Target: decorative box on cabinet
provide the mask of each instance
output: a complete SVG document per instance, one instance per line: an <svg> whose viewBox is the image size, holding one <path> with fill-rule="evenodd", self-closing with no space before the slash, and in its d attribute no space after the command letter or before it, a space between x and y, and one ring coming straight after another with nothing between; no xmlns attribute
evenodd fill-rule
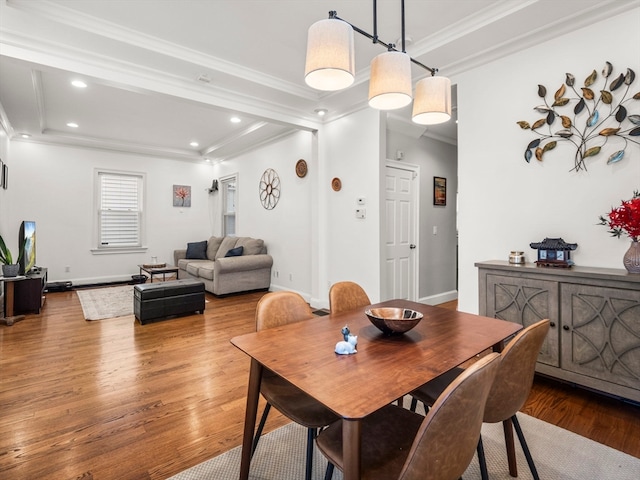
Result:
<svg viewBox="0 0 640 480"><path fill-rule="evenodd" d="M540 373L631 400L640 402L640 275L629 274L625 270L583 267L574 266L570 269L555 269L538 267L534 264L512 265L505 261L476 262L479 272L479 314L518 323L527 326L543 318L550 318L551 327L539 357L536 370Z"/></svg>

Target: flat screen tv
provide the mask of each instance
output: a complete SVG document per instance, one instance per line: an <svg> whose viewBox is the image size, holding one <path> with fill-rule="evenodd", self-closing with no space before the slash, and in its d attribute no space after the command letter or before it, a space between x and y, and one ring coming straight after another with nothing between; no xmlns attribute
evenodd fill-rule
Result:
<svg viewBox="0 0 640 480"><path fill-rule="evenodd" d="M34 221L23 221L20 227L19 234L19 245L24 245L24 253L20 262L20 274L23 275L28 274L35 265L36 259L36 225Z"/></svg>

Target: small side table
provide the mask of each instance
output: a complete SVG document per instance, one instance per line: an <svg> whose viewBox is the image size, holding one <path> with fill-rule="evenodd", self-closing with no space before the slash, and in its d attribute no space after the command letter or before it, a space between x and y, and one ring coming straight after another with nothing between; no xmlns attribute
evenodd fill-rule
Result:
<svg viewBox="0 0 640 480"><path fill-rule="evenodd" d="M166 279L166 274L175 274L177 279L178 267L170 265L166 265L162 267L153 267L140 264L138 266L140 270L140 276L144 272L150 276L150 282L153 282L153 276L162 274L164 282Z"/></svg>
<svg viewBox="0 0 640 480"><path fill-rule="evenodd" d="M15 289L15 282L26 279L25 275L15 277L0 277L0 281L3 281L5 286L5 296L4 294L5 303L4 307L5 317L0 319L4 323L9 326L10 326L26 317L23 315L14 315Z"/></svg>

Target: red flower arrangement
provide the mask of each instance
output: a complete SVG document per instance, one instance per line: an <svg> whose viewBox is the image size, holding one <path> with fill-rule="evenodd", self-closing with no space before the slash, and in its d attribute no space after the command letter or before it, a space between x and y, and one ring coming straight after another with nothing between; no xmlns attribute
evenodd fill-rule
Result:
<svg viewBox="0 0 640 480"><path fill-rule="evenodd" d="M608 219L600 215L600 225L608 225L611 230L609 232L612 236L619 237L622 235L623 231L635 242L640 240L640 191L634 191L633 199L622 201L621 206L616 208L612 208L611 212L607 215Z"/></svg>

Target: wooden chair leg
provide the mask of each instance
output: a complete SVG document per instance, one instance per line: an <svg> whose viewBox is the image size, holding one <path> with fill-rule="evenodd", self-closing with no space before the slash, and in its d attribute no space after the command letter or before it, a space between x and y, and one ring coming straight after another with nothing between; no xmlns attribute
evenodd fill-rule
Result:
<svg viewBox="0 0 640 480"><path fill-rule="evenodd" d="M507 452L507 456L510 476L514 477L518 477L517 468L517 464L514 440L512 422L510 418L503 422L503 427L505 439L505 444Z"/></svg>
<svg viewBox="0 0 640 480"><path fill-rule="evenodd" d="M534 480L540 480L539 476L532 457L523 433L516 415L510 418L512 421L525 456Z"/></svg>
<svg viewBox="0 0 640 480"><path fill-rule="evenodd" d="M265 424L270 410L272 406L268 403L267 403L264 410L256 432L254 437L254 441L251 454L253 456L262 433Z"/></svg>

